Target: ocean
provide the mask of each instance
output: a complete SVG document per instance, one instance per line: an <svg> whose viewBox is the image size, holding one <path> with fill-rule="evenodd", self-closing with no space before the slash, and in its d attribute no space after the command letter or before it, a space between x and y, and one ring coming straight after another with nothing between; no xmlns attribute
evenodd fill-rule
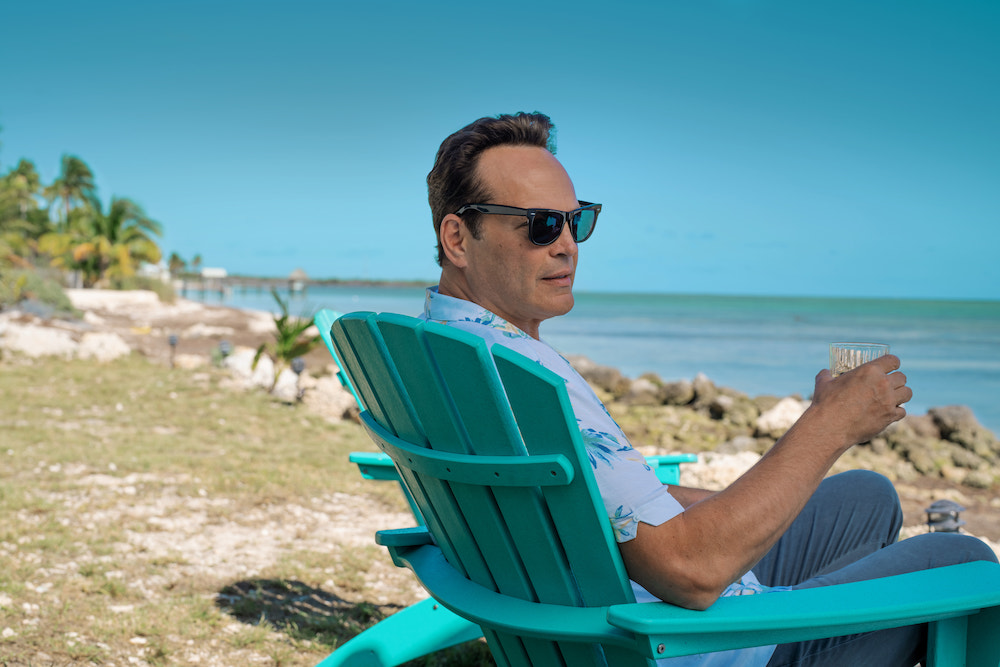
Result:
<svg viewBox="0 0 1000 667"><path fill-rule="evenodd" d="M632 294L576 293L576 307L568 315L545 322L541 329L541 337L565 355L583 355L600 364L616 367L630 378L653 371L665 380L690 379L702 372L716 383L753 395L766 394L811 396L815 373L828 365L828 345L834 341L888 342L892 353L900 357L915 398L906 406L910 413L919 414L934 406L961 404L969 406L983 425L1000 436L1000 300L991 302ZM310 287L305 294L289 297L292 315L310 314L320 307L344 312L363 310L419 314L423 307L423 288L355 287ZM189 293L185 297L232 307L274 311L278 308L268 291L234 291L228 295Z"/></svg>

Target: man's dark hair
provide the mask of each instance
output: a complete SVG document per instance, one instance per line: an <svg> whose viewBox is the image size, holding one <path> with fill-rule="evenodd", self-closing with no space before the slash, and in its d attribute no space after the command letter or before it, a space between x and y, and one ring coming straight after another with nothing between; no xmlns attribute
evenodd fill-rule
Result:
<svg viewBox="0 0 1000 667"><path fill-rule="evenodd" d="M497 203L491 201L492 194L478 177L477 165L479 157L485 149L505 145L539 146L555 153L555 128L548 116L540 113L518 113L513 115L505 114L495 117L480 118L442 141L432 169L427 176L428 196L437 243L437 259L439 266L445 260L439 236L441 222L445 216L470 203ZM462 217L474 238L479 238L482 213L468 210Z"/></svg>

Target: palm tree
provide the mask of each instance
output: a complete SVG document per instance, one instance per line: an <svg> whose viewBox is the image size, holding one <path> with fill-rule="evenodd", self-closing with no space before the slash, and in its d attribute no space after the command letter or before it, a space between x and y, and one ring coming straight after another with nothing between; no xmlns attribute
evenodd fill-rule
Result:
<svg viewBox="0 0 1000 667"><path fill-rule="evenodd" d="M29 211L38 209L38 196L41 190L40 179L34 164L29 160L21 159L17 166L13 168L5 175L0 183L0 224L7 220L14 218L27 221Z"/></svg>
<svg viewBox="0 0 1000 667"><path fill-rule="evenodd" d="M91 268L90 274L96 283L106 279L117 280L132 276L141 262L157 263L163 254L152 236L162 236L162 225L147 216L141 206L128 198L112 198L106 215L102 212L99 200L93 197L89 209L93 214L91 222L93 236L73 249L74 260Z"/></svg>
<svg viewBox="0 0 1000 667"><path fill-rule="evenodd" d="M40 246L52 256L54 265L82 271L85 287L133 276L140 262L158 263L163 253L152 237L162 235L162 225L147 216L141 206L129 199L112 197L107 213L103 212L101 202L91 193L86 200L87 205L72 210L62 232L45 235Z"/></svg>
<svg viewBox="0 0 1000 667"><path fill-rule="evenodd" d="M187 267L187 262L181 258L177 252L172 252L168 260L168 264L169 270L172 276L176 276L186 271Z"/></svg>
<svg viewBox="0 0 1000 667"><path fill-rule="evenodd" d="M62 218L62 226L69 225L70 213L73 204L77 202L84 204L95 196L96 188L94 181L94 176L88 165L79 158L71 155L64 155L62 158L60 174L44 192L45 196L52 202L61 201L63 205L64 214Z"/></svg>
<svg viewBox="0 0 1000 667"><path fill-rule="evenodd" d="M22 159L19 164L0 179L0 237L3 241L6 256L15 256L26 261L37 251L37 239L48 229L48 217L47 210L39 208L39 197L41 190L40 179L34 164L30 160Z"/></svg>

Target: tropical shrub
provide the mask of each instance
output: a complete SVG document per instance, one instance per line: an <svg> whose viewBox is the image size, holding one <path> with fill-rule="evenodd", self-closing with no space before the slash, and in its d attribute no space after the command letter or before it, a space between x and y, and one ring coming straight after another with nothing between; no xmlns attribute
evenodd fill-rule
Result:
<svg viewBox="0 0 1000 667"><path fill-rule="evenodd" d="M287 368L291 367L295 359L305 355L318 345L321 340L320 335L306 336L305 332L313 324L313 315L308 315L297 318L289 315L287 302L281 298L276 289L272 288L271 292L282 313L274 317L275 327L275 341L262 343L257 350L251 367L255 369L261 357L266 353L271 357L274 363L274 378L270 389L273 390L282 371Z"/></svg>
<svg viewBox="0 0 1000 667"><path fill-rule="evenodd" d="M75 314L75 310L59 283L54 279L33 269L11 268L4 268L0 265L0 310L14 307L26 301L32 301L42 304L51 308L54 314L65 315Z"/></svg>

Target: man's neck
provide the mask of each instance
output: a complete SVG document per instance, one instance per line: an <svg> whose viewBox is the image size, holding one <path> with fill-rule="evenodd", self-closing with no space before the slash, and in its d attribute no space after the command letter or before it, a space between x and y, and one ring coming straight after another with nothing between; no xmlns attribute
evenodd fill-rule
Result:
<svg viewBox="0 0 1000 667"><path fill-rule="evenodd" d="M438 285L438 293L442 295L460 299L474 303L488 310L497 316L509 321L502 313L498 313L487 304L480 301L473 297L467 283L460 272L444 269ZM533 327L525 328L525 326L516 322L509 322L536 340L540 340L539 323Z"/></svg>

